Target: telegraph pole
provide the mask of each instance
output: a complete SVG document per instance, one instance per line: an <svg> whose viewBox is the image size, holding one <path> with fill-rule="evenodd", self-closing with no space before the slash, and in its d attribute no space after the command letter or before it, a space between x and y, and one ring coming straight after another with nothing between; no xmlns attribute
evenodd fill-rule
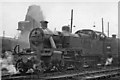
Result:
<svg viewBox="0 0 120 80"><path fill-rule="evenodd" d="M104 29L103 18L102 19L102 34L104 34ZM102 47L103 51L102 49L103 53L104 54L105 54L104 49L104 45L105 47L104 42L105 44L104 40L102 40L103 44L102 43L103 47L102 45L103 49Z"/></svg>
<svg viewBox="0 0 120 80"><path fill-rule="evenodd" d="M1 47L2 45L2 50L6 49L5 48L4 46L5 40L4 42L5 38L5 31L3 31L2 43Z"/></svg>
<svg viewBox="0 0 120 80"><path fill-rule="evenodd" d="M109 21L108 23L108 38L109 36Z"/></svg>
<svg viewBox="0 0 120 80"><path fill-rule="evenodd" d="M3 31L3 37L5 37L5 31Z"/></svg>
<svg viewBox="0 0 120 80"><path fill-rule="evenodd" d="M72 34L72 30L73 20L73 8L71 11L71 32Z"/></svg>
<svg viewBox="0 0 120 80"><path fill-rule="evenodd" d="M104 33L104 28L103 17L102 20L102 33Z"/></svg>

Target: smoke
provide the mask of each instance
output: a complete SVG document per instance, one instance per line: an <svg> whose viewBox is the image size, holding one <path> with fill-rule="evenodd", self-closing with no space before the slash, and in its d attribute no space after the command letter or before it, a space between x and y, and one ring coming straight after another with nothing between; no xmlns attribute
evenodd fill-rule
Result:
<svg viewBox="0 0 120 80"><path fill-rule="evenodd" d="M41 6L34 5L30 5L32 6L29 6L25 19L26 20L22 23L20 24L23 24L17 27L20 28L21 26L22 31L21 29L21 33L19 37L19 40L29 43L29 35L30 31L34 28L40 27L40 21L44 20L43 12L42 11L40 7ZM26 21L30 23L25 23ZM26 24L27 24L27 25L26 26Z"/></svg>
<svg viewBox="0 0 120 80"><path fill-rule="evenodd" d="M14 65L13 64L14 61L12 60L14 60L13 57L12 52L11 51L7 51L4 53L5 57L4 58L0 58L0 64L3 64L1 66L2 74L5 74L5 72L10 74L14 74L17 73L17 72ZM7 71L7 72L4 70L5 68Z"/></svg>
<svg viewBox="0 0 120 80"><path fill-rule="evenodd" d="M25 21L30 21L31 23L31 27L33 28L40 27L40 21L43 20L44 20L43 12L42 11L40 7L41 6L33 5L31 6L29 6L28 11L26 16Z"/></svg>

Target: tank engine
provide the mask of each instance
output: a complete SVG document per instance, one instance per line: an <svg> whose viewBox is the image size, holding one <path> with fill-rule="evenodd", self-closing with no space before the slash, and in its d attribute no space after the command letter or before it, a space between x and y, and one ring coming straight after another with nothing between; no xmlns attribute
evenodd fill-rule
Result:
<svg viewBox="0 0 120 80"><path fill-rule="evenodd" d="M48 23L46 22L41 22L42 26L42 28L36 28L31 31L29 37L30 49L26 49L25 51L17 53L19 54L19 59L17 59L16 66L17 69L22 72L26 72L30 69L32 68L35 72L35 70L42 71L48 71L53 70L62 71L66 70L70 68L76 69L80 69L84 67L94 66L94 67L98 65L98 64L105 65L106 61L107 58L111 58L113 59L112 63L115 64L119 64L118 58L120 53L119 41L120 40L114 37L110 38L106 37L106 35L100 32L91 30L89 29L78 30L75 34L70 33L70 28L67 26L63 26L62 31L63 32L58 32L54 33L48 29L46 25ZM16 49L15 50L16 52Z"/></svg>

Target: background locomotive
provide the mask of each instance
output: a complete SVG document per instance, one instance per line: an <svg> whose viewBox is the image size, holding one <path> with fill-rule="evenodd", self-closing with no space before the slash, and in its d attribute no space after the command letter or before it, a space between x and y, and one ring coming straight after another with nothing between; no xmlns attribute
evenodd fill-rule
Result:
<svg viewBox="0 0 120 80"><path fill-rule="evenodd" d="M21 72L26 72L30 69L42 71L50 70L54 69L55 70L61 71L66 70L69 68L80 69L84 67L96 66L99 64L104 66L107 58L113 58L112 65L118 65L120 60L119 59L120 49L120 45L119 41L120 41L114 34L113 37L108 37L104 34L101 32L95 31L88 29L79 30L74 34L70 33L70 28L67 26L63 26L62 28L62 32L57 31L55 32L50 31L47 27L47 21L42 21L41 24L42 28L34 28L30 33L29 38L30 48L28 49L26 49L21 52L19 52L19 44L15 49L15 53L17 53L16 58L16 68Z"/></svg>

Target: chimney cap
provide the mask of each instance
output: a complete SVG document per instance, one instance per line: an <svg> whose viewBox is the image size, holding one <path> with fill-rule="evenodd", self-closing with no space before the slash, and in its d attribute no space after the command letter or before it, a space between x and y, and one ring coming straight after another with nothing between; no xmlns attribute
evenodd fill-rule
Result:
<svg viewBox="0 0 120 80"><path fill-rule="evenodd" d="M48 23L48 21L43 21L45 20L41 21L39 22L41 23Z"/></svg>
<svg viewBox="0 0 120 80"><path fill-rule="evenodd" d="M115 38L116 38L116 34L113 34L112 37Z"/></svg>

